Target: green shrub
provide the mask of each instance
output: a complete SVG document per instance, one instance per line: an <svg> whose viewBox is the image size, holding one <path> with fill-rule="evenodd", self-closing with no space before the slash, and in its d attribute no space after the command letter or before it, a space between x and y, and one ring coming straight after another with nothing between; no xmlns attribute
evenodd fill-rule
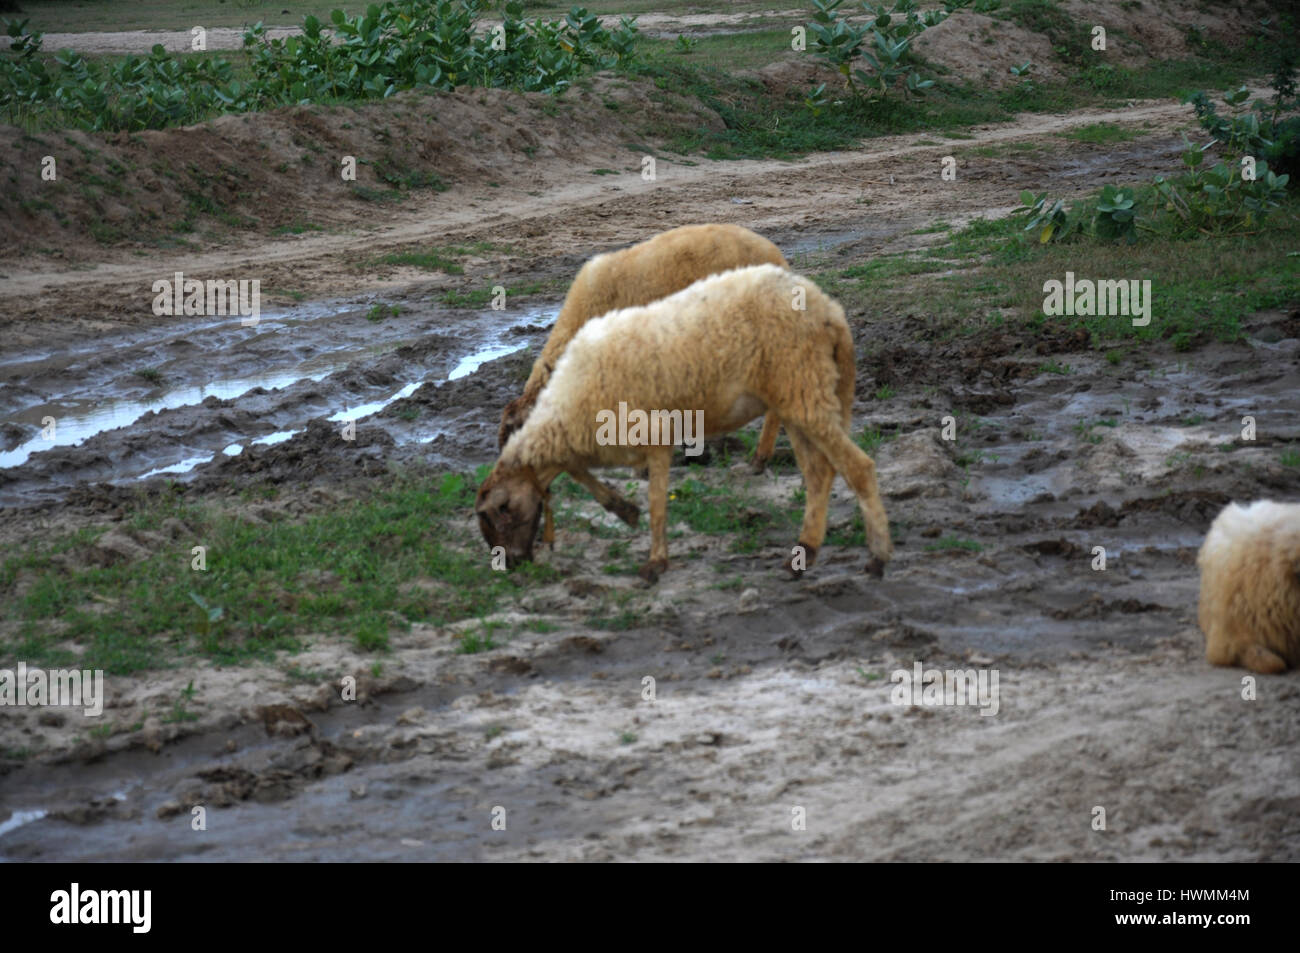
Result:
<svg viewBox="0 0 1300 953"><path fill-rule="evenodd" d="M632 63L636 33L635 18L622 18L619 28L607 31L587 9L576 6L560 21L523 20L521 3L506 3L500 26L476 33L475 24L484 4L479 0L389 0L351 18L338 9L331 11L328 26L311 14L304 18L302 35L271 39L261 21L244 32L244 51L253 79L237 82L231 62L221 57L173 57L157 44L147 58L128 56L108 67L97 66L72 51L59 51L48 64L40 55L42 34L27 31L28 20L5 20L12 55L0 57L0 107L12 121L73 125L95 130L139 130L200 121L214 114L271 108L282 105L385 98L401 90L424 88L447 90L471 84L559 94L583 74Z"/></svg>

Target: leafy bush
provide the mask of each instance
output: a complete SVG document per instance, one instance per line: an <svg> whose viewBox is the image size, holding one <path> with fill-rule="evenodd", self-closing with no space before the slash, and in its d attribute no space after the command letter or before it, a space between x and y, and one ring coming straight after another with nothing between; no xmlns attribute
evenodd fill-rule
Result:
<svg viewBox="0 0 1300 953"><path fill-rule="evenodd" d="M1153 184L1154 204L1146 222L1139 222L1137 193L1131 189L1105 186L1095 203L1091 233L1098 240L1136 242L1138 229L1161 230L1174 236L1253 231L1285 201L1290 172L1277 172L1272 163L1294 165L1300 148L1300 117L1280 118L1282 110L1296 105L1277 96L1271 104L1258 99L1247 108L1248 88L1227 91L1222 99L1229 112L1221 116L1216 105L1203 91L1186 96L1202 126L1213 138L1199 146L1185 139L1184 172L1171 178L1156 177ZM1012 213L1029 216L1024 231L1037 233L1042 244L1085 232L1084 210L1076 205L1067 211L1063 201L1022 191L1021 206ZM1226 158L1207 168L1205 154L1221 146Z"/></svg>
<svg viewBox="0 0 1300 953"><path fill-rule="evenodd" d="M942 22L955 11L969 5L973 0L945 0L944 9L919 12L915 0L896 0L892 8L862 0L861 7L871 18L861 26L849 23L838 11L844 0L811 0L814 9L813 20L808 26L816 55L839 70L855 99L873 95L883 98L901 79L906 94L921 96L934 84L934 80L923 80L917 72L907 66L906 58L912 39L928 28ZM854 65L859 58L870 67L869 71Z"/></svg>
<svg viewBox="0 0 1300 953"><path fill-rule="evenodd" d="M1094 233L1097 238L1105 240L1124 240L1129 244L1135 244L1137 237L1136 224L1137 202L1135 193L1130 189L1118 189L1107 184L1103 189L1097 202L1094 223Z"/></svg>
<svg viewBox="0 0 1300 953"><path fill-rule="evenodd" d="M1182 159L1189 171L1172 180L1156 177L1155 188L1165 210L1174 216L1173 229L1176 233L1205 233L1253 229L1284 200L1288 175L1277 176L1263 160L1257 161L1254 180L1245 179L1241 165L1221 162L1208 169L1202 169L1204 152L1214 143L1198 146L1188 143Z"/></svg>
<svg viewBox="0 0 1300 953"><path fill-rule="evenodd" d="M1050 201L1046 192L1035 197L1031 191L1023 191L1020 195L1022 205L1011 213L1029 215L1029 220L1023 231L1029 232L1038 231L1040 243L1045 244L1054 240L1059 240L1075 229L1070 222L1063 200Z"/></svg>
<svg viewBox="0 0 1300 953"><path fill-rule="evenodd" d="M234 80L231 63L222 57L172 57L158 44L146 59L129 56L104 69L67 50L56 54L52 66L40 57L41 34L28 32L27 21L5 21L13 56L0 57L0 106L14 122L58 121L91 129L133 130L200 121L217 112L240 112L289 104L380 98L411 88L453 89L467 84L559 93L585 73L632 63L637 30L634 18L622 18L618 29L607 31L587 9L576 6L560 21L524 20L520 2L505 3L501 26L476 33L475 25L484 5L480 0L389 0L351 18L338 8L331 12L328 26L312 15L304 18L302 35L271 39L260 21L244 33L244 49L253 77L247 84Z"/></svg>

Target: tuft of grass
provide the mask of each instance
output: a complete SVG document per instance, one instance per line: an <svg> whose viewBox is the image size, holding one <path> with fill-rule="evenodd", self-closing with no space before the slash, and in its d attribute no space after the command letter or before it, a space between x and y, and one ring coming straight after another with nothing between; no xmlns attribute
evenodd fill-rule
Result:
<svg viewBox="0 0 1300 953"><path fill-rule="evenodd" d="M296 223L279 226L272 230L272 235L298 235L308 231L323 231L324 229L320 226L310 222L294 222Z"/></svg>
<svg viewBox="0 0 1300 953"><path fill-rule="evenodd" d="M1130 141L1146 134L1145 132L1122 127L1107 123L1094 123L1078 128L1057 133L1058 136L1079 142L1102 144Z"/></svg>
<svg viewBox="0 0 1300 953"><path fill-rule="evenodd" d="M778 530L787 535L796 530L795 515L788 509L763 500L742 495L729 486L712 486L689 477L670 493L669 521L685 521L694 531L709 534L725 534L732 537L731 551L744 553L753 552L762 547L768 534Z"/></svg>

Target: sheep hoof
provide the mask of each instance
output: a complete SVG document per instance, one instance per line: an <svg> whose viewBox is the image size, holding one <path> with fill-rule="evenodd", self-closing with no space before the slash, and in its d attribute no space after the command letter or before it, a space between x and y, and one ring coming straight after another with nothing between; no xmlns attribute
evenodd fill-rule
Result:
<svg viewBox="0 0 1300 953"><path fill-rule="evenodd" d="M640 517L640 511L639 507L626 501L614 504L613 511L616 516L630 527L635 528L639 525Z"/></svg>
<svg viewBox="0 0 1300 953"><path fill-rule="evenodd" d="M818 547L800 542L796 545L795 550L802 550L802 553L793 552L785 561L782 568L789 573L792 579L799 579L815 562L818 551ZM800 556L800 566L795 566L796 554Z"/></svg>
<svg viewBox="0 0 1300 953"><path fill-rule="evenodd" d="M639 576L649 584L655 584L664 571L667 569L667 560L653 560L643 565L639 571Z"/></svg>
<svg viewBox="0 0 1300 953"><path fill-rule="evenodd" d="M866 562L863 572L878 579L883 578L885 562L877 557L873 557Z"/></svg>
<svg viewBox="0 0 1300 953"><path fill-rule="evenodd" d="M768 458L756 458L752 461L751 468L751 472L757 475L763 474L767 468Z"/></svg>
<svg viewBox="0 0 1300 953"><path fill-rule="evenodd" d="M1246 668L1261 674L1278 674L1287 670L1287 663L1283 658L1266 648L1258 645L1252 645L1246 649L1242 656L1242 663Z"/></svg>

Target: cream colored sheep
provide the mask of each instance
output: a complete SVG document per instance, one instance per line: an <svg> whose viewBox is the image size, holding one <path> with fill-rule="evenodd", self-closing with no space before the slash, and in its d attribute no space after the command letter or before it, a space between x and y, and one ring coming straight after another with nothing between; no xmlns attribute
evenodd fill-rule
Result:
<svg viewBox="0 0 1300 953"><path fill-rule="evenodd" d="M723 223L677 227L623 250L595 256L580 269L571 286L553 328L529 376L522 395L503 409L499 431L499 447L503 449L510 435L524 422L570 341L589 320L618 309L648 304L674 293L707 276L740 267L768 263L784 267L788 264L775 244L743 227ZM755 469L761 471L772 454L781 423L769 415L760 438L754 462ZM614 490L608 492L621 499Z"/></svg>
<svg viewBox="0 0 1300 953"><path fill-rule="evenodd" d="M786 560L795 574L812 565L825 534L829 496L836 471L843 475L859 499L871 556L866 569L878 576L893 553L887 518L878 493L873 462L852 440L849 430L855 378L853 342L841 307L808 280L774 265L759 265L714 275L654 304L619 310L587 324L571 341L523 427L512 436L478 494L475 511L489 547L503 546L508 566L529 558L551 482L561 471L598 466L648 466L652 545L641 575L653 581L667 566L666 504L673 445L653 431L644 442L609 440L603 421L616 410L675 413L702 422L703 437L732 431L765 412L778 415L788 431L806 486L806 506L799 542L805 558Z"/></svg>
<svg viewBox="0 0 1300 953"><path fill-rule="evenodd" d="M1260 673L1277 673L1300 664L1300 504L1257 501L1245 506L1231 502L1215 519L1197 557L1201 573L1199 622L1206 639L1206 660L1215 665L1239 665Z"/></svg>

